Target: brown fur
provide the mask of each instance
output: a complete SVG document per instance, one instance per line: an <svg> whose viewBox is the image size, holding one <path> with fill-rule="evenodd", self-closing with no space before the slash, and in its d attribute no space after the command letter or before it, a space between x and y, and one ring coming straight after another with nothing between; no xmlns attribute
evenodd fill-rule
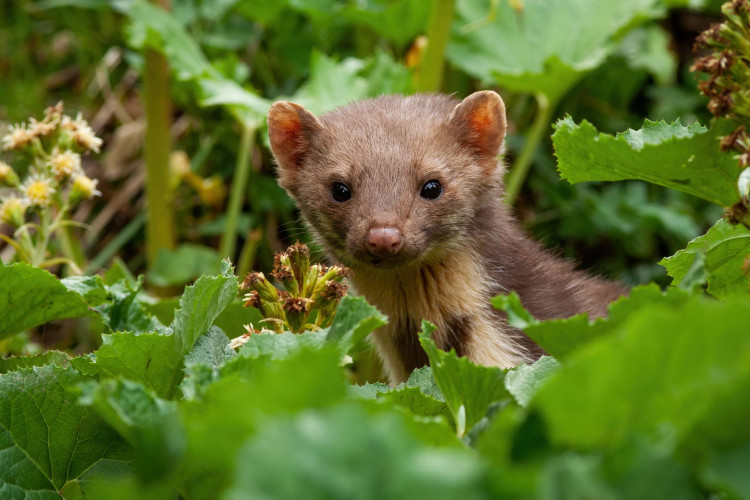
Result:
<svg viewBox="0 0 750 500"><path fill-rule="evenodd" d="M597 317L606 314L606 304L626 292L623 287L575 270L571 264L550 254L524 234L502 200L502 166L497 160L505 133L505 108L495 92L478 92L461 101L443 95L389 96L357 102L317 118L296 104L276 102L269 112L269 131L272 149L279 164L280 184L295 198L308 225L330 257L354 270L354 288L390 317L390 323L372 336L393 383L405 380L413 369L428 363L417 337L422 318L436 324L435 343L481 364L508 367L537 358L543 352L521 332L508 326L503 314L493 309L488 300L496 294L517 291L525 307L538 319L570 316L584 311ZM364 244L370 228L397 227L405 242L397 256L375 260ZM442 196L432 201L419 197L421 186L428 180L438 179L444 188ZM351 200L339 204L330 197L332 183L342 182L351 188Z"/></svg>

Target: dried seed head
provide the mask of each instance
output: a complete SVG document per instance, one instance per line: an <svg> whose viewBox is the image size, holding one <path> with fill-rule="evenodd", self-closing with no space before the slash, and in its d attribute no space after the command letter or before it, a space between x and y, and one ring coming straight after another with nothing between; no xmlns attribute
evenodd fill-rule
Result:
<svg viewBox="0 0 750 500"><path fill-rule="evenodd" d="M707 107L711 113L718 117L722 117L728 114L731 110L733 103L732 94L732 90L728 89L724 89L713 96L709 102Z"/></svg>
<svg viewBox="0 0 750 500"><path fill-rule="evenodd" d="M345 294L348 286L338 282L334 281L327 281L321 293L321 297L326 300L331 301L337 301L341 299Z"/></svg>
<svg viewBox="0 0 750 500"><path fill-rule="evenodd" d="M274 257L274 267L272 273L271 273L274 279L282 283L292 279L293 275L292 276L291 268L286 264L282 262L282 255L286 254L276 253ZM288 263L288 258L284 260Z"/></svg>
<svg viewBox="0 0 750 500"><path fill-rule="evenodd" d="M747 219L750 215L750 208L749 210L742 200L727 208L724 214L724 218L732 224L736 225Z"/></svg>
<svg viewBox="0 0 750 500"><path fill-rule="evenodd" d="M721 34L721 23L714 23L706 30L699 34L694 43L693 50L695 53L704 48L712 46L718 43L723 43L726 41Z"/></svg>
<svg viewBox="0 0 750 500"><path fill-rule="evenodd" d="M748 137L744 125L740 125L730 134L721 138L720 147L722 151L736 150L740 150L744 149L743 144L747 143Z"/></svg>
<svg viewBox="0 0 750 500"><path fill-rule="evenodd" d="M259 293L254 290L246 294L245 297L246 303L245 301L244 307L252 307L257 309L261 309L261 302Z"/></svg>
<svg viewBox="0 0 750 500"><path fill-rule="evenodd" d="M287 314L291 313L294 314L301 314L309 312L311 305L313 301L311 299L298 297L293 297L289 296L282 302L282 307Z"/></svg>

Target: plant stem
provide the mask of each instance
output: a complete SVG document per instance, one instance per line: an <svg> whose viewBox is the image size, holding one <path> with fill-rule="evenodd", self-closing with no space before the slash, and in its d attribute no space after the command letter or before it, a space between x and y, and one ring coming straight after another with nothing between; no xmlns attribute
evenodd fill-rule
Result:
<svg viewBox="0 0 750 500"><path fill-rule="evenodd" d="M517 197L524 183L530 169L533 155L549 126L552 113L555 107L555 103L551 103L547 96L539 92L536 97L538 107L536 116L533 122L523 147L514 164L510 173L505 192L505 200L508 205L514 205Z"/></svg>
<svg viewBox="0 0 750 500"><path fill-rule="evenodd" d="M440 90L443 76L445 48L451 33L455 0L434 0L427 34L428 42L420 69L417 82L417 90L423 92L434 92Z"/></svg>
<svg viewBox="0 0 750 500"><path fill-rule="evenodd" d="M146 170L147 223L146 240L146 255L149 268L153 265L159 250L163 248L172 249L175 245L175 234L173 218L172 195L169 185L170 121L169 70L165 56L152 49L144 49L143 98L146 120L145 156ZM165 9L169 9L169 2L164 0L154 1Z"/></svg>
<svg viewBox="0 0 750 500"><path fill-rule="evenodd" d="M143 98L146 116L146 128L145 151L147 211L146 254L149 267L153 265L159 250L163 248L172 249L175 242L172 207L172 198L169 186L169 163L170 141L169 131L170 117L170 108L168 70L167 62L163 55L151 49L145 49L145 57Z"/></svg>
<svg viewBox="0 0 750 500"><path fill-rule="evenodd" d="M243 124L240 144L237 159L234 177L228 205L226 220L220 243L220 254L221 258L228 257L233 260L236 248L237 236L237 227L239 216L247 189L249 176L251 168L251 153L254 143L255 127L251 126L247 124Z"/></svg>

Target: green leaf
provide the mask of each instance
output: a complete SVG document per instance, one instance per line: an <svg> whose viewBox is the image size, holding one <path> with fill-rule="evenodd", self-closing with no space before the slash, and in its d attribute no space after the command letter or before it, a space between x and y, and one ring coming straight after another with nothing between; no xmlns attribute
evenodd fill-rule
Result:
<svg viewBox="0 0 750 500"><path fill-rule="evenodd" d="M629 296L622 297L608 306L608 316L590 321L586 313L563 319L544 321L527 327L524 332L548 353L558 359L563 360L582 347L594 340L605 336L616 330L624 321L637 314L643 308L653 304L663 304L678 307L689 299L689 293L680 289L670 288L663 293L656 284L649 284L632 289Z"/></svg>
<svg viewBox="0 0 750 500"><path fill-rule="evenodd" d="M522 364L508 371L505 378L505 385L508 390L522 407L526 407L533 397L548 379L559 369L560 365L556 359L548 356L543 356L531 365Z"/></svg>
<svg viewBox="0 0 750 500"><path fill-rule="evenodd" d="M420 336L420 343L430 359L430 365L436 382L441 391L450 410L459 436L463 436L476 423L484 417L491 404L510 396L504 384L505 373L500 368L475 365L465 357L459 358L453 350L446 352L439 349L431 338L431 334L436 328L432 325L423 321Z"/></svg>
<svg viewBox="0 0 750 500"><path fill-rule="evenodd" d="M0 448L0 490L5 498L61 498L57 493L84 478L95 474L107 467L125 469L132 456L131 450L111 428L97 415L76 403L77 395L70 390L86 378L73 370L50 366L45 366L0 375Z"/></svg>
<svg viewBox="0 0 750 500"><path fill-rule="evenodd" d="M170 327L155 333L136 334L129 332L121 332L102 336L102 346L95 352L87 356L74 358L71 362L76 368L87 374L97 375L101 378L122 377L138 382L155 392L159 398L173 399L183 376L184 357L193 347L197 338L207 332L215 319L236 296L238 284L230 265L225 261L222 265L222 274L218 276L203 276L192 286L187 287L180 301L180 306Z"/></svg>
<svg viewBox="0 0 750 500"><path fill-rule="evenodd" d="M266 417L294 413L310 408L322 408L341 401L345 395L345 384L338 364L339 354L329 349L311 351L305 350L290 358L276 361L266 358L250 358L239 356L229 361L221 371L221 377L207 388L199 399L181 404L181 412L188 438L185 462L180 473L181 482L185 486L181 490L187 498L202 499L219 498L223 490L229 485L235 466L245 473L248 463L235 464L236 453L248 436L261 429L266 432Z"/></svg>
<svg viewBox="0 0 750 500"><path fill-rule="evenodd" d="M660 264L666 268L668 273L673 279L673 285L680 285L688 275L691 269L701 254L705 257L703 265L707 274L708 292L717 297L724 298L735 296L746 296L750 291L750 275L743 266L750 255L750 230L742 224L733 225L721 218L706 234L691 241L685 249L678 251L675 255L661 260Z"/></svg>
<svg viewBox="0 0 750 500"><path fill-rule="evenodd" d="M110 332L125 331L140 333L151 331L163 326L158 320L146 311L141 290L143 280L142 276L133 282L126 278L106 287L108 295L107 301L97 307L96 311L100 313L103 323Z"/></svg>
<svg viewBox="0 0 750 500"><path fill-rule="evenodd" d="M353 23L365 25L383 37L394 42L400 46L410 42L418 35L425 32L430 12L431 3L420 0L401 0L389 1L369 0L365 2L358 2L350 4L344 13L344 17Z"/></svg>
<svg viewBox="0 0 750 500"><path fill-rule="evenodd" d="M177 409L175 403L158 398L139 383L121 379L109 379L98 383L91 381L81 385L82 393L78 403L93 408L110 425L135 448L135 469L138 477L145 482L166 479L178 464L184 445L184 436L177 420Z"/></svg>
<svg viewBox="0 0 750 500"><path fill-rule="evenodd" d="M341 499L362 498L396 499L413 498L448 499L483 499L482 489L484 470L476 457L467 450L458 448L441 449L424 444L405 423L406 416L393 413L370 414L360 407L347 403L325 410L309 410L295 417L278 418L268 422L263 431L250 439L240 452L233 485L224 499L270 498Z"/></svg>
<svg viewBox="0 0 750 500"><path fill-rule="evenodd" d="M89 305L77 291L83 292L84 296L92 297L87 287L77 287L77 283L69 282L70 288L47 271L22 263L7 265L0 265L0 340L50 321L94 315Z"/></svg>
<svg viewBox="0 0 750 500"><path fill-rule="evenodd" d="M85 302L91 306L96 306L107 300L107 291L101 276L71 276L59 280L67 289L72 291L79 295Z"/></svg>
<svg viewBox="0 0 750 500"><path fill-rule="evenodd" d="M613 181L631 179L639 179L688 193L722 206L730 205L738 201L737 182L740 173L736 162L731 155L719 151L715 129L707 129L697 123L685 127L678 121L671 123L646 121L640 130L630 130L615 136L597 132L593 125L585 121L577 126L569 116L555 123L556 130L552 137L561 177L573 183L592 181Z"/></svg>
<svg viewBox="0 0 750 500"><path fill-rule="evenodd" d="M726 450L722 450L709 457L706 469L703 473L704 480L721 491L729 492L731 498L736 498L745 500L750 499L750 477L747 473L747 465L750 461L750 441Z"/></svg>
<svg viewBox="0 0 750 500"><path fill-rule="evenodd" d="M219 272L221 259L215 250L204 246L189 244L182 244L176 250L160 249L154 263L147 276L149 282L158 287L165 287L184 284L204 274L215 274Z"/></svg>
<svg viewBox="0 0 750 500"><path fill-rule="evenodd" d="M490 300L494 308L505 311L508 316L508 323L515 328L524 329L531 325L540 323L521 305L520 298L516 292L512 292L506 295L498 295Z"/></svg>
<svg viewBox="0 0 750 500"><path fill-rule="evenodd" d="M9 372L16 371L22 368L29 368L35 366L43 366L53 364L65 369L69 364L69 356L62 351L51 350L34 355L28 356L13 356L6 358L0 357L0 374Z"/></svg>
<svg viewBox="0 0 750 500"><path fill-rule="evenodd" d="M235 351L229 347L229 339L219 327L212 326L206 335L200 337L193 348L185 358L185 377L182 382L181 389L185 399L196 399L205 387L219 378L219 369L229 360L236 356Z"/></svg>
<svg viewBox="0 0 750 500"><path fill-rule="evenodd" d="M680 305L658 304L644 308L621 324L615 333L577 352L540 390L531 404L541 412L554 442L580 448L613 447L635 433L681 439L700 427L703 439L728 440L727 431L733 439L750 436L740 423L748 415L747 390L750 379L750 319L750 301L722 303L697 296ZM724 425L700 426L709 419Z"/></svg>
<svg viewBox="0 0 750 500"><path fill-rule="evenodd" d="M457 20L445 55L452 64L486 83L497 83L503 87L528 92L543 92L554 102L563 95L586 73L601 64L615 48L613 40L639 20L660 15L662 11L655 0L634 0L626 2L615 0L549 2L545 0L523 0L521 12L514 11L510 2L503 1L494 3L488 0L466 0L456 4Z"/></svg>
<svg viewBox="0 0 750 500"><path fill-rule="evenodd" d="M239 349L239 355L253 359L263 357L269 357L275 360L282 360L296 355L303 350L315 349L319 349L326 345L326 339L328 334L327 330L305 332L301 334L295 334L288 332L280 334L269 332L250 335L249 340Z"/></svg>
<svg viewBox="0 0 750 500"><path fill-rule="evenodd" d="M326 340L336 344L343 353L347 352L374 330L387 324L387 317L380 312L377 308L367 303L363 297L356 297L345 295L337 307L333 323L329 329Z"/></svg>
<svg viewBox="0 0 750 500"><path fill-rule="evenodd" d="M289 99L304 106L315 114L324 113L340 106L368 97L374 97L384 93L407 93L411 86L411 78L408 70L389 56L379 51L373 58L364 60L353 58L346 58L339 63L316 50L312 54L310 65L310 79Z"/></svg>

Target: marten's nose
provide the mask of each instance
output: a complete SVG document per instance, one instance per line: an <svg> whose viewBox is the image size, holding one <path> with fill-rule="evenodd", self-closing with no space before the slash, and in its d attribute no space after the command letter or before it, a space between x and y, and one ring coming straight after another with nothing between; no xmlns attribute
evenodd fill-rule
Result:
<svg viewBox="0 0 750 500"><path fill-rule="evenodd" d="M404 241L402 234L397 228L389 227L380 227L370 229L367 235L365 243L366 250L372 255L376 257L383 258L393 256L399 253L403 247Z"/></svg>

